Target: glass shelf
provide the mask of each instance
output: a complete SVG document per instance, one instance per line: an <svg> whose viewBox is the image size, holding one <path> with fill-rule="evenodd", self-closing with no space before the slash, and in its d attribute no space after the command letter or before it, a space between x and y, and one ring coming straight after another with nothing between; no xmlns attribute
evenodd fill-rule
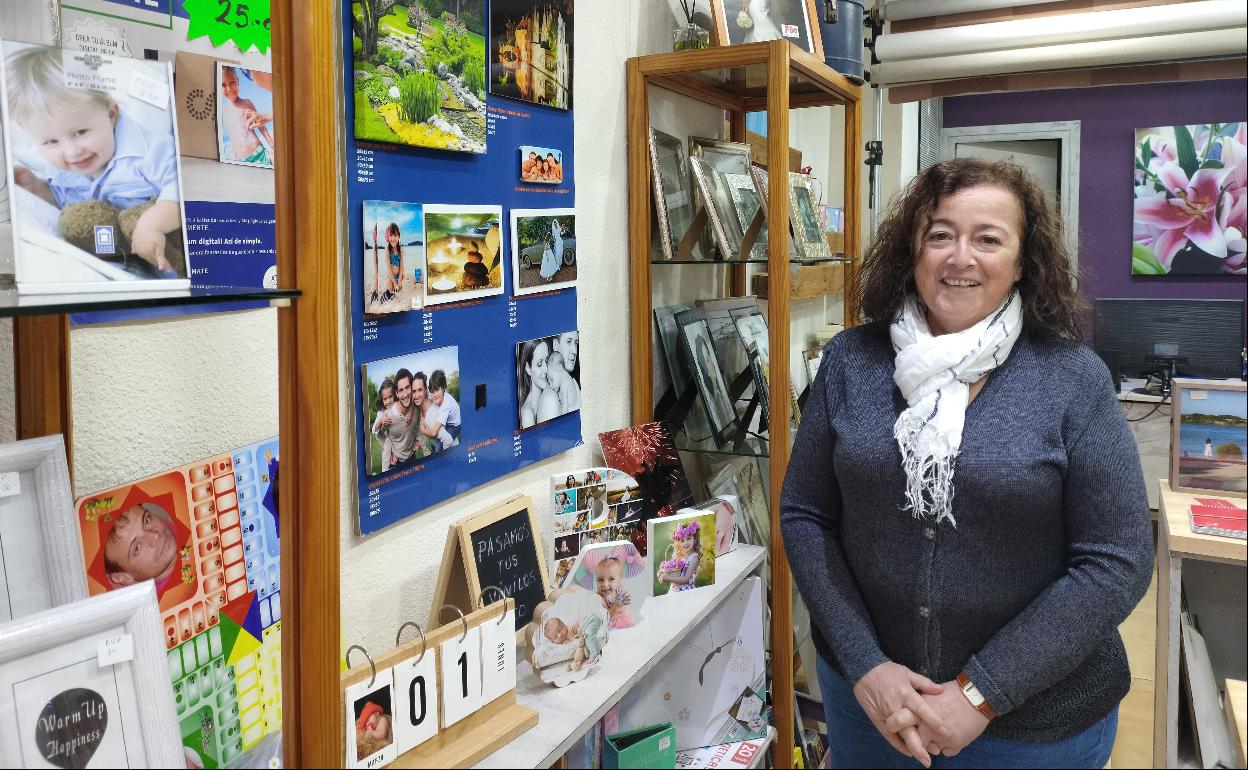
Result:
<svg viewBox="0 0 1248 770"><path fill-rule="evenodd" d="M263 301L288 300L300 297L301 291L294 289L267 289L256 287L230 287L194 288L178 290L45 294L19 294L14 286L0 287L0 318L145 308L152 308L218 304L242 301Z"/></svg>
<svg viewBox="0 0 1248 770"><path fill-rule="evenodd" d="M769 260L761 259L731 260L732 261L704 259L688 259L680 260L674 259L652 258L650 261L652 265L707 265L724 266L750 264L767 265ZM847 264L854 261L841 255L832 258L804 259L793 256L789 259L789 264L800 265L831 264L842 263Z"/></svg>

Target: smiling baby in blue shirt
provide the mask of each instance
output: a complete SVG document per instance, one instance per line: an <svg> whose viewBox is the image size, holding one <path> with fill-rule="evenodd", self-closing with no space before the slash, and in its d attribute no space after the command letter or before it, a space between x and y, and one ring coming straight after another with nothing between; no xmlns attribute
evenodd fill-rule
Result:
<svg viewBox="0 0 1248 770"><path fill-rule="evenodd" d="M163 278L177 275L166 257L166 236L181 229L182 220L175 149L170 137L149 130L123 112L120 104L105 92L68 87L59 49L31 48L12 55L7 62L8 105L11 117L28 134L44 160L56 170L47 180L24 166L14 166L14 182L59 209L84 200L103 200L122 210L153 201L153 205L139 217L131 236L131 251L152 265Z"/></svg>

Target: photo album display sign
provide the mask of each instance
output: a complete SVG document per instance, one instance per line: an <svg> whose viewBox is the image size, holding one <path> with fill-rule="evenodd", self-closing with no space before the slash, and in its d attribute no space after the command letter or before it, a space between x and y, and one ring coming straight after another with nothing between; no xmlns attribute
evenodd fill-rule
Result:
<svg viewBox="0 0 1248 770"><path fill-rule="evenodd" d="M221 767L235 760L266 736L282 729L279 518L277 508L278 441L274 438L79 499L77 507L88 593L95 596L152 580L155 586L181 738L203 767Z"/></svg>
<svg viewBox="0 0 1248 770"><path fill-rule="evenodd" d="M359 375L356 384L358 533L369 534L486 482L581 444L581 350L575 291L579 266L576 233L571 85L572 3L514 0L508 2L403 0L396 3L344 2L344 89L356 96L348 101L347 186L351 268L352 354Z"/></svg>

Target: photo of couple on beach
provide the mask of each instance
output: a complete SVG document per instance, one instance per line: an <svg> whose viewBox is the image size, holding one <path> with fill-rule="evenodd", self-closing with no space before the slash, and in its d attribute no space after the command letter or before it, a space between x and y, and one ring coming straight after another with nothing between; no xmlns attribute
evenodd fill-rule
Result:
<svg viewBox="0 0 1248 770"><path fill-rule="evenodd" d="M462 419L460 405L460 373L457 346L448 346L440 349L394 357L362 365L363 414L367 431L366 475L379 475L402 465L431 457L457 446L461 441Z"/></svg>

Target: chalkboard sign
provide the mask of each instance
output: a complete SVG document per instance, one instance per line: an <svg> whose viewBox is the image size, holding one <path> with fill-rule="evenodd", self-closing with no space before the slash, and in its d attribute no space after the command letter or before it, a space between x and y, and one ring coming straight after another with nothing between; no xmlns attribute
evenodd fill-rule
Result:
<svg viewBox="0 0 1248 770"><path fill-rule="evenodd" d="M534 607L544 600L549 590L547 579L548 570L531 499L518 495L487 511L468 517L453 524L448 536L430 619L430 628L448 622L447 615L438 617L442 605L449 603L459 607L466 614L473 609L502 600L496 590L483 593L489 586L497 587L514 600L516 632L520 632L531 620Z"/></svg>

